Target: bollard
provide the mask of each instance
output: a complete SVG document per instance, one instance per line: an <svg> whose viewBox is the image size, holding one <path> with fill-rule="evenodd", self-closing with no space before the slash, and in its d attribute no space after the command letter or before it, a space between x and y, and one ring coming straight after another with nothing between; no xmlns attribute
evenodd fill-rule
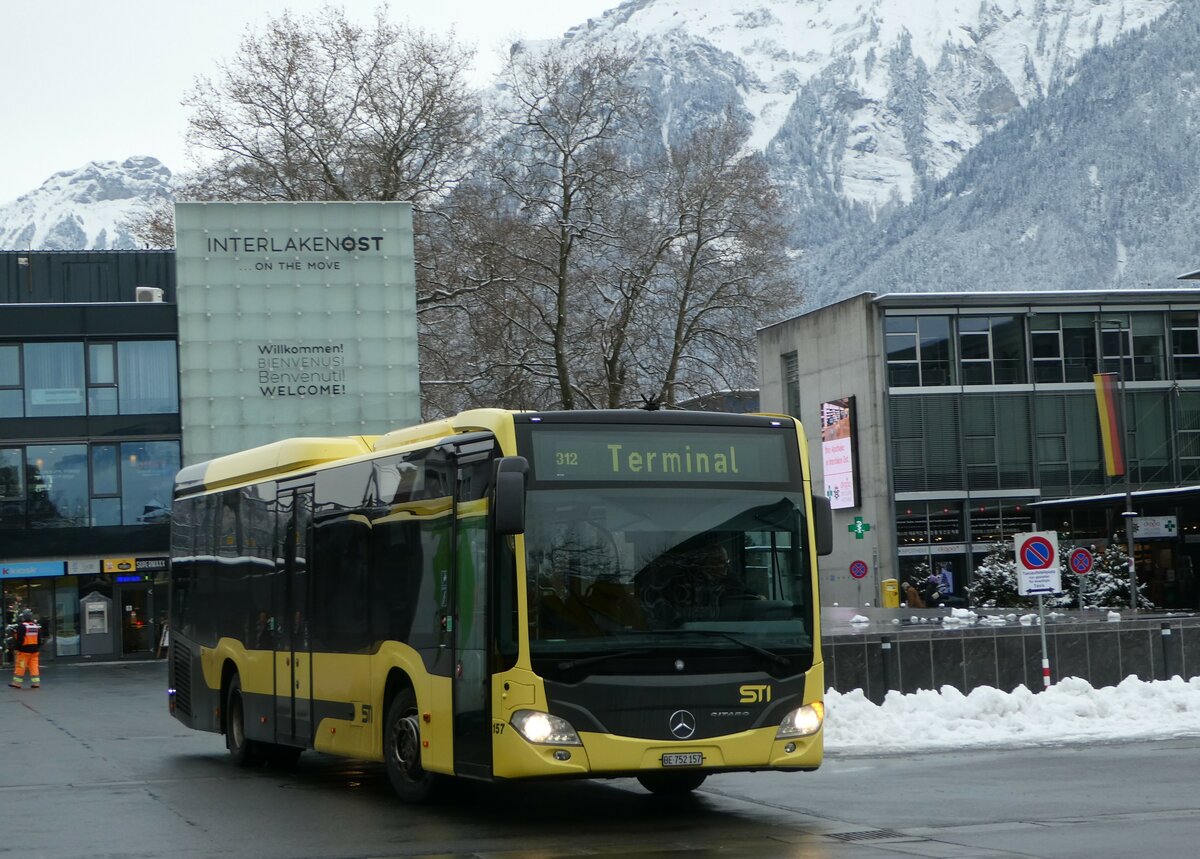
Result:
<svg viewBox="0 0 1200 859"><path fill-rule="evenodd" d="M1171 639L1172 631L1169 623L1165 622L1161 624L1161 637L1164 675L1163 679L1169 679L1179 672L1174 669L1171 649Z"/></svg>
<svg viewBox="0 0 1200 859"><path fill-rule="evenodd" d="M881 653L882 675L882 693L879 697L879 703L882 703L891 687L890 667L892 644L889 636L882 636L880 641Z"/></svg>

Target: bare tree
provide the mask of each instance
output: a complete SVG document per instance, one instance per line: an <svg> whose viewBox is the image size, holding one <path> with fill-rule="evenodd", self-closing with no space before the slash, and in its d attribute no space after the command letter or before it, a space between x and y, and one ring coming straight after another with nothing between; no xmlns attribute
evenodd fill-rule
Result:
<svg viewBox="0 0 1200 859"><path fill-rule="evenodd" d="M580 336L590 320L582 300L592 288L586 264L591 254L587 246L601 239L608 228L601 217L608 200L628 186L628 160L620 144L633 139L648 114L644 93L633 83L636 55L613 47L585 46L513 53L502 76L506 100L499 116L501 132L492 174L516 209L514 228L504 239L513 275L511 291L519 306L508 321L522 334L522 349L540 344L541 352L526 366L533 383L551 381L557 405L571 410L580 401L591 404L578 383L579 355L588 340Z"/></svg>
<svg viewBox="0 0 1200 859"><path fill-rule="evenodd" d="M761 156L744 153L748 132L745 122L728 110L719 124L698 130L681 146L671 152L664 196L679 234L665 260L663 276L655 279L640 307L640 323L647 327L646 348L637 356L642 378L657 380L656 400L667 405L676 403L681 390L693 395L711 392L715 383L727 388L754 380L756 328L796 305L801 293L789 258L780 200Z"/></svg>
<svg viewBox="0 0 1200 859"><path fill-rule="evenodd" d="M186 140L201 162L192 183L209 200L411 200L418 206L446 192L462 175L465 155L475 142L476 99L465 84L465 71L472 55L452 41L388 23L381 7L371 27L356 26L339 8L327 7L311 18L286 12L269 20L261 33L249 29L232 61L220 64L217 79L199 78L183 103L191 109Z"/></svg>
<svg viewBox="0 0 1200 859"><path fill-rule="evenodd" d="M146 248L157 249L172 249L175 245L173 199L166 197L154 197L118 223L119 228L131 234Z"/></svg>

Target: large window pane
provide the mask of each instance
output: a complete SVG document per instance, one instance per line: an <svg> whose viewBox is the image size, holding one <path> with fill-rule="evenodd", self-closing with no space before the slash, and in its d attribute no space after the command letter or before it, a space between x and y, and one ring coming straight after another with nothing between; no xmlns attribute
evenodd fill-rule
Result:
<svg viewBox="0 0 1200 859"><path fill-rule="evenodd" d="M97 445L92 448L92 494L96 496L116 495L119 491L117 461L117 445Z"/></svg>
<svg viewBox="0 0 1200 859"><path fill-rule="evenodd" d="M1132 313L1134 365L1134 379L1140 381L1165 379L1165 363L1164 320L1162 313Z"/></svg>
<svg viewBox="0 0 1200 859"><path fill-rule="evenodd" d="M111 498L93 498L91 502L92 524L96 527L121 525L121 498L113 497Z"/></svg>
<svg viewBox="0 0 1200 859"><path fill-rule="evenodd" d="M995 383L1000 384L1019 384L1025 382L1025 349L1023 327L1020 317L992 317L993 358L995 367Z"/></svg>
<svg viewBox="0 0 1200 859"><path fill-rule="evenodd" d="M18 448L0 448L0 528L24 528L25 492L24 470L22 466L22 450Z"/></svg>
<svg viewBox="0 0 1200 859"><path fill-rule="evenodd" d="M1067 382L1090 382L1096 370L1096 337L1094 319L1090 314L1062 314L1063 347Z"/></svg>
<svg viewBox="0 0 1200 859"><path fill-rule="evenodd" d="M950 326L949 317L939 316L919 317L921 381L922 386L936 386L953 384L951 365L950 336Z"/></svg>
<svg viewBox="0 0 1200 859"><path fill-rule="evenodd" d="M85 415L83 343L25 343L25 401L27 417Z"/></svg>
<svg viewBox="0 0 1200 859"><path fill-rule="evenodd" d="M6 418L23 417L24 413L22 390L16 389L0 389L0 418Z"/></svg>
<svg viewBox="0 0 1200 859"><path fill-rule="evenodd" d="M1183 380L1200 378L1200 321L1195 311L1171 313L1171 338L1174 361L1174 378Z"/></svg>
<svg viewBox="0 0 1200 859"><path fill-rule="evenodd" d="M28 515L30 527L83 527L89 523L87 452L87 445L40 445L27 447L26 476L28 495Z"/></svg>
<svg viewBox="0 0 1200 859"><path fill-rule="evenodd" d="M1089 491L1099 491L1105 486L1102 464L1100 434L1094 394L1069 395L1065 400L1068 431L1067 435L1069 463L1071 472L1071 484L1076 494L1085 494Z"/></svg>
<svg viewBox="0 0 1200 859"><path fill-rule="evenodd" d="M172 413L178 411L178 375L175 343L171 341L126 341L118 344L118 365L120 408L120 414L153 414Z"/></svg>
<svg viewBox="0 0 1200 859"><path fill-rule="evenodd" d="M14 345L0 345L0 387L20 387L20 346Z"/></svg>
<svg viewBox="0 0 1200 859"><path fill-rule="evenodd" d="M118 392L116 387L93 387L88 389L88 414L93 415L114 415L118 413Z"/></svg>
<svg viewBox="0 0 1200 859"><path fill-rule="evenodd" d="M116 384L116 379L114 346L110 343L101 343L99 344L90 344L88 348L88 380L90 384Z"/></svg>
<svg viewBox="0 0 1200 859"><path fill-rule="evenodd" d="M175 441L131 442L121 444L122 524L157 524L169 521L169 507L174 477L180 466L180 454L179 443Z"/></svg>
<svg viewBox="0 0 1200 859"><path fill-rule="evenodd" d="M1131 465L1135 468L1135 479L1142 484L1172 482L1171 455L1171 444L1169 436L1168 395L1157 392L1139 392L1130 394L1129 407L1133 425L1130 442L1134 449Z"/></svg>

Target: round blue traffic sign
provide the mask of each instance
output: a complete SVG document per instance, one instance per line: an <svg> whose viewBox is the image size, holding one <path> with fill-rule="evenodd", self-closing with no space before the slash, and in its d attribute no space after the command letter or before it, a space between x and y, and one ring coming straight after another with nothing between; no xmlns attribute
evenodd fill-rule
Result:
<svg viewBox="0 0 1200 859"><path fill-rule="evenodd" d="M865 561L859 560L854 560L849 567L849 571L852 577L856 579L864 578L868 573L868 567Z"/></svg>
<svg viewBox="0 0 1200 859"><path fill-rule="evenodd" d="M1078 575L1086 575L1091 571L1093 564L1093 557L1091 552L1084 548L1076 548L1069 554L1069 565L1072 571Z"/></svg>
<svg viewBox="0 0 1200 859"><path fill-rule="evenodd" d="M1039 536L1034 536L1027 539L1020 547L1020 556L1023 566L1028 570L1047 570L1053 565L1055 553L1053 546L1047 538Z"/></svg>

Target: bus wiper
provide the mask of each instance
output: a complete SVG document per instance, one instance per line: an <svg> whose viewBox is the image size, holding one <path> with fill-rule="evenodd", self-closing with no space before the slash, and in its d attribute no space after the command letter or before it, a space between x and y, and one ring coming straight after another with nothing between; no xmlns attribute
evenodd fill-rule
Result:
<svg viewBox="0 0 1200 859"><path fill-rule="evenodd" d="M650 634L671 635L682 633L724 638L745 649L755 653L776 664L787 667L791 667L792 661L784 656L744 640L730 633L719 630L701 629L682 629L678 630L653 630Z"/></svg>
<svg viewBox="0 0 1200 859"><path fill-rule="evenodd" d="M603 661L637 655L638 651L623 651L613 652L561 662L557 664L557 669L561 671L565 671L586 665L598 663Z"/></svg>

